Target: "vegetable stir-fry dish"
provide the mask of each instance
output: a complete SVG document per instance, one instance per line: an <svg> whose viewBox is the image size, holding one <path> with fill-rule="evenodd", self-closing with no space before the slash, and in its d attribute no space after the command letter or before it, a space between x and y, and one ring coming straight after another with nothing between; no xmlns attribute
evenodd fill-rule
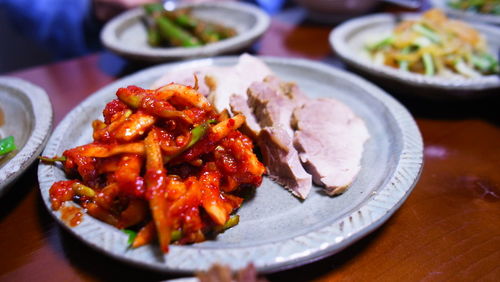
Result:
<svg viewBox="0 0 500 282"><path fill-rule="evenodd" d="M133 86L117 90L118 98L108 103L103 111L104 121L98 120L93 121L93 142L65 151L61 157L41 157L44 162L61 162L67 176L73 180L55 182L50 189L50 199L54 210L63 209L67 200L78 204L92 216L131 234L131 247L135 248L149 243L157 238L162 251L167 252L170 243L185 244L202 241L238 223L238 216L234 214L243 202L241 195L261 184L264 167L253 152L253 142L238 129L246 119L240 114L230 118L226 112L218 113L195 88L172 83L155 90L148 90Z"/></svg>
<svg viewBox="0 0 500 282"><path fill-rule="evenodd" d="M366 46L374 62L407 71L433 76L451 77L455 75L466 77L475 77L498 73L499 69L498 61L488 52L485 40L479 32L464 22L449 19L439 10L429 10L420 19L404 21L397 26L391 35Z"/></svg>
<svg viewBox="0 0 500 282"><path fill-rule="evenodd" d="M487 14L500 15L500 0L449 0L448 5L453 8L456 9L481 13Z"/></svg>
<svg viewBox="0 0 500 282"><path fill-rule="evenodd" d="M165 10L161 4L147 4L143 6L147 15L145 21L148 31L148 43L154 47L165 46L188 47L196 47L215 42L235 36L236 32L233 28L227 27L211 22L204 21L193 16L189 8L178 9L171 11Z"/></svg>

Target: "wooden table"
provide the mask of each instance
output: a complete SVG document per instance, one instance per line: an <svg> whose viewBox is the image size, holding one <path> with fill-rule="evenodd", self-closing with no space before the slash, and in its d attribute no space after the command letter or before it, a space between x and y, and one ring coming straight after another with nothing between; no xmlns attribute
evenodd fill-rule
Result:
<svg viewBox="0 0 500 282"><path fill-rule="evenodd" d="M425 163L422 175L413 192L399 210L379 229L337 254L308 265L266 276L272 281L347 280L355 281L448 280L481 280L500 281L500 131L498 99L479 100L462 103L441 103L398 97L409 109L415 117L423 136L425 145ZM13 281L136 280L146 281L172 278L163 274L147 272L118 262L89 248L59 227L43 205L39 192L35 163L0 200L0 280ZM42 66L10 74L40 85L48 92L54 107L56 125L69 111L90 94L126 73L136 70L136 66L107 53L100 53L64 62ZM255 49L258 54L291 57L302 57L342 66L333 55L327 42L327 37L332 27L299 21L301 11L289 10L273 19L272 26Z"/></svg>

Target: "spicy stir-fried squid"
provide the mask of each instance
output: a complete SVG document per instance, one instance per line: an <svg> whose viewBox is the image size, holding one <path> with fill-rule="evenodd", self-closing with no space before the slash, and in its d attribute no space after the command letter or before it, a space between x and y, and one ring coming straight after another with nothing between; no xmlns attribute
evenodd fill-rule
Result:
<svg viewBox="0 0 500 282"><path fill-rule="evenodd" d="M446 77L457 75L468 77L477 77L483 75L499 73L499 62L488 52L486 42L479 32L467 24L461 21L448 19L440 10L430 10L417 20L408 20L401 23L394 29L393 34L367 46L369 52L374 62L407 71L433 76L441 76Z"/></svg>
<svg viewBox="0 0 500 282"><path fill-rule="evenodd" d="M265 169L253 152L253 145L250 139L238 131L245 118L242 114L230 118L227 113L217 113L204 97L193 88L177 84L170 84L155 90L148 90L133 86L117 90L118 98L108 103L103 111L104 121L97 120L93 122L93 143L66 150L61 158L44 158L45 161L62 161L66 174L76 180L56 182L49 191L53 210L57 210L67 201L75 201L92 216L118 228L137 230L137 234L131 247L139 247L157 238L163 252L167 252L169 244L174 241L179 244L199 242L216 233L237 223L238 218L230 215L241 206L243 199L237 195L246 188L259 186Z"/></svg>

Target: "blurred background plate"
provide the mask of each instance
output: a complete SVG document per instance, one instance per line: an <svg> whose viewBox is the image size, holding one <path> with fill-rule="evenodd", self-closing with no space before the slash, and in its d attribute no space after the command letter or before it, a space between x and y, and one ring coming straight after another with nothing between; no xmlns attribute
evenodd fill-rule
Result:
<svg viewBox="0 0 500 282"><path fill-rule="evenodd" d="M431 5L435 8L441 9L447 14L461 20L486 23L500 25L500 15L487 14L470 11L464 11L452 8L448 4L448 0L430 0ZM469 2L474 2L473 0Z"/></svg>
<svg viewBox="0 0 500 282"><path fill-rule="evenodd" d="M22 174L36 159L43 149L46 143L52 127L53 112L51 103L45 91L39 87L18 78L4 77L0 77L0 109L3 113L3 124L0 125L0 137L14 136L16 146L16 150L0 158L0 196L4 193L9 184Z"/></svg>
<svg viewBox="0 0 500 282"><path fill-rule="evenodd" d="M138 8L124 13L115 18L106 24L101 33L101 40L104 46L117 54L133 60L152 62L161 62L174 60L213 56L222 54L233 53L247 48L261 36L268 28L270 24L270 18L264 11L257 7L249 4L234 2L223 2L217 3L203 3L191 5L185 5L182 7L192 7L192 11L193 15L202 19L213 22L236 29L238 34L231 38L199 47L151 47L147 42L147 31L142 19L145 14L142 8Z"/></svg>
<svg viewBox="0 0 500 282"><path fill-rule="evenodd" d="M489 75L476 78L464 78L458 77L450 78L432 77L403 71L386 66L375 65L368 56L365 47L369 40L373 40L375 36L382 38L390 34L394 27L402 20L419 17L421 15L413 14L394 15L390 14L376 14L350 20L336 27L330 34L329 40L331 46L338 56L351 68L380 85L403 94L410 94L437 99L464 99L480 97L486 95L498 95L500 88L500 77L496 75ZM486 38L491 53L496 56L500 47L500 28L488 25L474 23L470 24L479 31Z"/></svg>
<svg viewBox="0 0 500 282"><path fill-rule="evenodd" d="M60 218L61 212L52 210L48 191L54 182L67 179L63 171L54 165L39 164L38 175L43 202L57 221L79 239L100 251L122 261L157 271L187 273L207 269L216 262L227 265L234 269L244 268L251 261L260 272L271 272L307 263L338 252L383 224L403 203L418 180L422 166L423 150L422 138L415 122L407 110L393 98L372 84L356 76L321 63L306 60L286 58L263 58L270 68L283 80L296 82L310 98L333 97L345 103L364 120L371 136L365 145L360 173L347 191L338 197L326 197L319 187L314 187L307 199L300 201L283 188L266 177L254 196L246 200L238 211L241 220L238 225L217 236L215 240L184 246L172 245L168 254L161 254L156 244L134 249L128 249L126 234L116 228L87 215L83 216L81 223L75 227L68 227ZM119 80L94 93L69 113L54 131L44 152L44 156L61 155L66 149L92 142L92 120L101 119L103 106L114 98L118 88L129 85L147 87L168 71L213 65L224 66L237 64L238 57L221 57L161 65L137 73Z"/></svg>

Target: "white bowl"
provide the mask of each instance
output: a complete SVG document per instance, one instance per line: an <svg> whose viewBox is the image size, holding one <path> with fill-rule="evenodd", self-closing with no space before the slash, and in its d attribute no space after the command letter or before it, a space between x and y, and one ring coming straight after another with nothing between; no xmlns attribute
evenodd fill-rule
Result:
<svg viewBox="0 0 500 282"><path fill-rule="evenodd" d="M191 7L194 15L200 18L218 23L226 26L235 28L238 34L236 36L217 42L198 47L152 47L147 42L147 31L142 21L145 14L142 8L133 9L118 16L106 24L101 33L101 40L104 46L117 54L133 60L152 62L159 62L212 56L230 53L242 50L248 47L260 37L268 28L270 24L270 18L265 12L255 6L248 4L236 2L219 2L188 5L183 6Z"/></svg>
<svg viewBox="0 0 500 282"><path fill-rule="evenodd" d="M357 18L344 23L334 29L330 34L329 40L332 48L336 53L348 66L361 73L366 77L387 88L402 94L411 94L439 99L444 98L462 99L480 97L486 95L498 95L500 91L500 77L496 75L488 75L475 78L456 77L452 78L432 77L404 71L386 66L374 64L366 54L365 47L369 39L378 34L390 34L395 26L402 20L419 17L419 14L405 14L401 15L385 14L376 14ZM500 29L495 27L482 24L470 24L486 37L490 51L496 55L500 47Z"/></svg>

